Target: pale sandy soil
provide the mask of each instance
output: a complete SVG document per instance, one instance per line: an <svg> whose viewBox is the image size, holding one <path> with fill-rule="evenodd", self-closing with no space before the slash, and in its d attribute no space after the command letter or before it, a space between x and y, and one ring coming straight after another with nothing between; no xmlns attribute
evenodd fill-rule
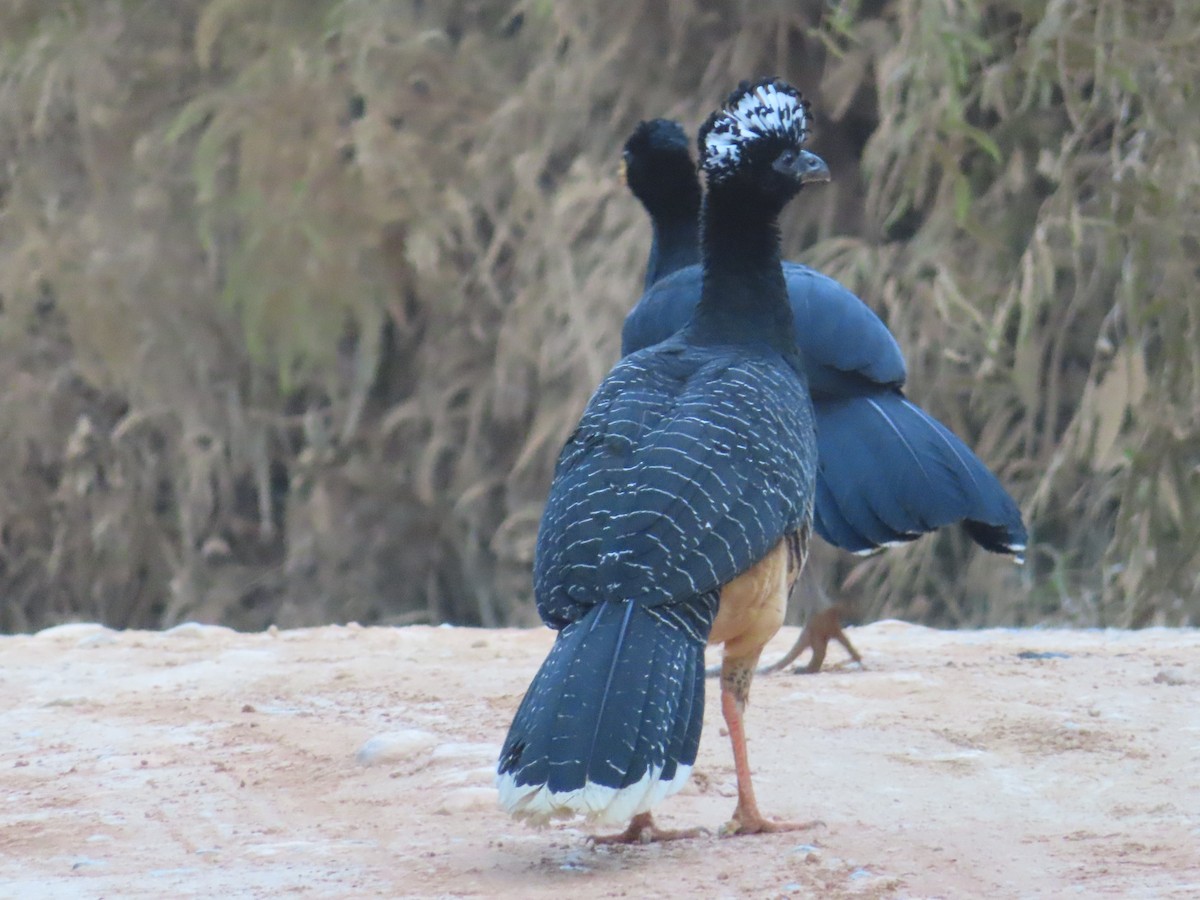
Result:
<svg viewBox="0 0 1200 900"><path fill-rule="evenodd" d="M1200 897L1200 631L1136 632L991 631L949 634L888 621L851 631L868 667L756 679L749 721L751 758L766 813L825 823L808 833L737 839L703 838L664 845L594 849L575 828L526 829L499 812L491 783L494 758L518 699L550 643L549 632L332 628L249 635L190 624L166 633L115 633L84 624L0 640L0 897L642 897ZM719 827L734 808L731 755L712 693L693 785L660 808L663 825ZM767 656L783 653L797 633L786 628ZM1021 658L1022 650L1061 656Z"/></svg>

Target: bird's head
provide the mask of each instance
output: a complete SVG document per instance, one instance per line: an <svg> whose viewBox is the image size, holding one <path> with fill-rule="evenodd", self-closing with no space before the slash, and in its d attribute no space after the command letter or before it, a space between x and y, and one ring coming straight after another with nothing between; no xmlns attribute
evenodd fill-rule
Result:
<svg viewBox="0 0 1200 900"><path fill-rule="evenodd" d="M624 145L621 172L623 180L630 190L653 215L671 205L686 204L698 210L700 193L698 175L689 151L689 139L685 131L677 122L665 118L640 122Z"/></svg>
<svg viewBox="0 0 1200 900"><path fill-rule="evenodd" d="M713 113L701 128L698 141L701 163L710 187L736 184L739 190L755 190L762 195L776 197L782 207L804 184L831 180L829 169L822 159L804 148L809 126L808 105L797 90L783 81L772 78L744 84L729 96L722 108Z"/></svg>

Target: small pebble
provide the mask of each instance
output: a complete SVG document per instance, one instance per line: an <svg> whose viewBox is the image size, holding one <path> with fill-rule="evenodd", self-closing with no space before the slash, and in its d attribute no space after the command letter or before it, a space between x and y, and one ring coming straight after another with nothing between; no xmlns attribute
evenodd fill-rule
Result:
<svg viewBox="0 0 1200 900"><path fill-rule="evenodd" d="M586 870L589 867L586 865L584 853L577 849L572 849L567 854L564 860L564 868L569 868Z"/></svg>
<svg viewBox="0 0 1200 900"><path fill-rule="evenodd" d="M444 761L451 760L471 760L484 759L490 762L500 755L500 746L495 744L460 742L445 742L436 747L430 755L432 759Z"/></svg>
<svg viewBox="0 0 1200 900"><path fill-rule="evenodd" d="M111 645L118 642L118 638L115 632L106 629L104 630L84 637L77 642L76 647L83 649L95 647L99 647Z"/></svg>
<svg viewBox="0 0 1200 900"><path fill-rule="evenodd" d="M498 805L498 793L494 787L463 787L447 793L437 809L438 814L452 814L472 812L478 810L494 810Z"/></svg>
<svg viewBox="0 0 1200 900"><path fill-rule="evenodd" d="M1167 668L1159 671L1154 678L1155 683L1165 684L1173 686L1180 686L1188 683L1188 680L1181 669L1175 668Z"/></svg>
<svg viewBox="0 0 1200 900"><path fill-rule="evenodd" d="M429 755L438 742L437 736L429 732L415 729L380 734L370 739L356 753L356 760L359 765L367 766L404 761L423 755Z"/></svg>
<svg viewBox="0 0 1200 900"><path fill-rule="evenodd" d="M185 622L164 631L163 635L193 639L197 639L222 635L230 635L235 634L232 630L223 626L207 625L195 622Z"/></svg>
<svg viewBox="0 0 1200 900"><path fill-rule="evenodd" d="M72 638L79 640L98 635L106 632L112 634L110 630L97 623L91 623L73 622L49 627L37 632L36 636L40 638Z"/></svg>

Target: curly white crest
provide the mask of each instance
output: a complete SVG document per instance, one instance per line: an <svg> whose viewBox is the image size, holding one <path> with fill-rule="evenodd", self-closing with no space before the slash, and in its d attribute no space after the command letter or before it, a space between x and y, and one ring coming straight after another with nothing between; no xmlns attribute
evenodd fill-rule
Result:
<svg viewBox="0 0 1200 900"><path fill-rule="evenodd" d="M799 93L785 83L773 80L757 83L732 96L721 111L714 115L704 136L703 167L710 175L719 176L736 168L748 144L765 137L780 137L800 147L807 137L808 121L805 105Z"/></svg>

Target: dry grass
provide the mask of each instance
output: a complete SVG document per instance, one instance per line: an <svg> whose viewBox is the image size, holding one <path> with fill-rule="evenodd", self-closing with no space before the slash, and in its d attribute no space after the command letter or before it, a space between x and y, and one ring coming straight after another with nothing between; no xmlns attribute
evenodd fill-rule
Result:
<svg viewBox="0 0 1200 900"><path fill-rule="evenodd" d="M620 143L638 118L670 113L694 126L739 78L773 72L797 82L817 104L817 149L833 163L836 184L807 194L785 223L791 250L850 284L884 315L909 355L912 396L967 438L1021 499L1037 542L1024 571L977 552L954 532L866 561L820 552L811 579L857 601L863 616L896 615L947 625L1048 621L1131 625L1200 621L1200 296L1195 289L1200 173L1194 108L1200 16L1188 1L1053 0L1042 9L1014 0L772 4L741 2L603 3L181 0L175 4L12 0L0 19L0 593L0 627L16 631L81 617L121 626L160 626L191 618L247 627L332 621L533 622L528 571L540 505L559 444L616 353L620 319L636 297L649 231L614 176Z"/></svg>

